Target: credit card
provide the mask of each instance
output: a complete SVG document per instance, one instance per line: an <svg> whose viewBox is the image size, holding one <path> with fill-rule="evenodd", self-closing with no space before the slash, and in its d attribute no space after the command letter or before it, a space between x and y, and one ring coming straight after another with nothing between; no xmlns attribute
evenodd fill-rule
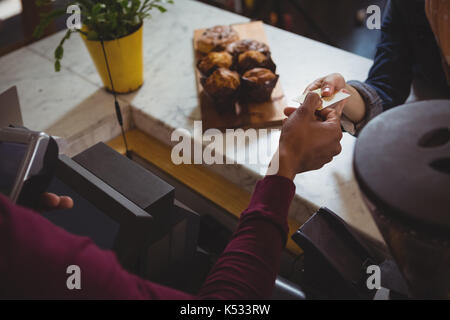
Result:
<svg viewBox="0 0 450 320"><path fill-rule="evenodd" d="M322 97L322 91L320 88L313 91L312 92L319 94L322 100L322 107L317 110L321 110L338 102L350 97L350 94L345 93L341 91L340 91L333 95L329 97ZM305 101L307 94L308 93L305 93L293 100L294 101L300 104L301 104Z"/></svg>

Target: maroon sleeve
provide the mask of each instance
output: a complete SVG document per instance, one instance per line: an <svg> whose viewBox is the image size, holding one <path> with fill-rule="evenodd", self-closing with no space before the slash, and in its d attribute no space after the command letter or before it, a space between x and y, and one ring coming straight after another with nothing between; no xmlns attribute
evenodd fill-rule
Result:
<svg viewBox="0 0 450 320"><path fill-rule="evenodd" d="M291 180L280 176L267 176L256 185L249 207L242 213L238 228L234 234L232 239L216 263L199 293L199 299L267 299L271 296L279 266L280 259L287 237L288 228L287 221L288 209L295 193L295 186Z"/></svg>
<svg viewBox="0 0 450 320"><path fill-rule="evenodd" d="M125 271L118 262L113 252L101 250L88 238L73 235L56 226L36 212L14 205L0 193L0 298L53 299L193 299L190 295L146 281ZM71 265L79 266L81 273L81 290L69 290L66 283L69 276L66 269Z"/></svg>
<svg viewBox="0 0 450 320"><path fill-rule="evenodd" d="M27 209L16 206L0 194L0 298L38 298L141 299L190 299L194 297L176 290L148 282L128 273L120 266L113 252L101 250L87 238L73 235L56 226L38 214ZM241 216L239 226L233 238L209 275L197 298L218 299L268 298L272 291L282 249L286 240L287 224L286 220L288 208L294 194L294 184L284 177L270 176L258 182L249 207ZM70 265L78 265L81 271L81 290L68 290L66 283L68 278L67 269Z"/></svg>

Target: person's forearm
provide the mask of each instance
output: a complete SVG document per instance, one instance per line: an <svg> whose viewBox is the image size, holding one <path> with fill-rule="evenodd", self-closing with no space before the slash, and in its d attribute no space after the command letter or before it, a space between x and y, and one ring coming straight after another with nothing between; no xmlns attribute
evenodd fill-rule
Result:
<svg viewBox="0 0 450 320"><path fill-rule="evenodd" d="M355 88L348 84L346 86L346 90L350 92L351 96L348 99L343 111L344 115L351 121L356 124L363 120L366 112L366 107L364 101L359 93Z"/></svg>
<svg viewBox="0 0 450 320"><path fill-rule="evenodd" d="M248 209L242 213L239 225L231 241L213 268L198 295L199 299L269 299L272 293L279 265L282 250L285 244L288 229L287 224L287 216L289 207L295 192L295 187L292 181L284 177L278 176L269 176L258 182Z"/></svg>
<svg viewBox="0 0 450 320"><path fill-rule="evenodd" d="M193 299L190 295L162 286L149 282L129 273L123 269L112 252L101 250L90 239L73 235L56 226L37 213L15 205L0 194L0 298L55 299ZM80 282L81 288L71 290L67 285L67 279L72 275L67 273L67 268L73 264L80 268Z"/></svg>

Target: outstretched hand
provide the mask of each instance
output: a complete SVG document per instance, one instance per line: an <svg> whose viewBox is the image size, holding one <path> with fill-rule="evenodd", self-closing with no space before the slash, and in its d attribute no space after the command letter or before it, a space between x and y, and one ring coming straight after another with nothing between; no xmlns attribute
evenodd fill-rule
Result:
<svg viewBox="0 0 450 320"><path fill-rule="evenodd" d="M341 90L346 88L346 82L344 78L340 73L334 73L317 79L312 83L305 89L304 93L316 90L317 89L321 89L323 97L329 97L333 95Z"/></svg>

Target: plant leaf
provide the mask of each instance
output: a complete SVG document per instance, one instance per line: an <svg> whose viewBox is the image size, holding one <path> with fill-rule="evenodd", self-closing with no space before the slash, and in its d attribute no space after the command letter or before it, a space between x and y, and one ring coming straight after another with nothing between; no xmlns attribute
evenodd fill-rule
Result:
<svg viewBox="0 0 450 320"><path fill-rule="evenodd" d="M166 12L167 10L167 9L160 5L158 5L154 4L153 7L155 7L162 13Z"/></svg>
<svg viewBox="0 0 450 320"><path fill-rule="evenodd" d="M55 10L48 13L41 15L40 21L33 34L36 37L41 37L45 30L51 22L55 21L58 17L66 15L66 10L68 5L79 5L81 12L81 19L84 26L83 30L73 30L86 36L88 40L98 41L101 39L106 41L115 39L126 36L136 31L142 24L144 19L151 17L150 12L153 8L163 13L168 10L163 6L165 3L173 4L174 0L68 0L64 1L44 0L26 0L33 1L39 6L48 6ZM61 60L64 55L64 51L63 46L66 40L70 38L72 31L68 30L56 48L54 53L55 61L55 71L61 70Z"/></svg>
<svg viewBox="0 0 450 320"><path fill-rule="evenodd" d="M60 60L56 60L54 66L55 71L58 72L60 71L61 67Z"/></svg>
<svg viewBox="0 0 450 320"><path fill-rule="evenodd" d="M60 60L62 59L64 52L64 50L62 46L60 44L56 49L54 54L55 58L55 59Z"/></svg>

